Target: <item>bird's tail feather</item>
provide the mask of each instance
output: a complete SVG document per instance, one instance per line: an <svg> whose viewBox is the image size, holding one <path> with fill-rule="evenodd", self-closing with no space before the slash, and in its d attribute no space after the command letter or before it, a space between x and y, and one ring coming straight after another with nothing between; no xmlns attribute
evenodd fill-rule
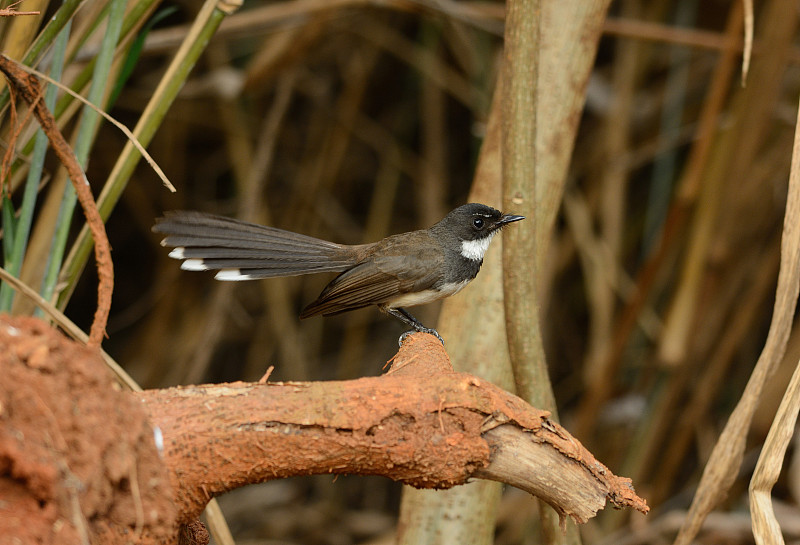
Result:
<svg viewBox="0 0 800 545"><path fill-rule="evenodd" d="M340 272L354 265L353 252L341 245L315 238L271 227L258 225L234 219L197 212L183 211L173 211L156 220L153 231L167 235L161 245L173 248L169 256L183 261L181 268L188 270L218 270L216 278L220 280L243 280L282 276L292 276L320 272Z"/></svg>

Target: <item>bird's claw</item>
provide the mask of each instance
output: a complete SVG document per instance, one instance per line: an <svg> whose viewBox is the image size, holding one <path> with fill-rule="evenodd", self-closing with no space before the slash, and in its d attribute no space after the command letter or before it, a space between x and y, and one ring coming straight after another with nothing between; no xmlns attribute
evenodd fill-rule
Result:
<svg viewBox="0 0 800 545"><path fill-rule="evenodd" d="M440 334L435 329L431 328L418 328L420 329L410 330L405 332L400 336L398 341L398 345L402 347L403 343L404 343L408 336L418 332L430 334L434 336L444 345L444 341Z"/></svg>

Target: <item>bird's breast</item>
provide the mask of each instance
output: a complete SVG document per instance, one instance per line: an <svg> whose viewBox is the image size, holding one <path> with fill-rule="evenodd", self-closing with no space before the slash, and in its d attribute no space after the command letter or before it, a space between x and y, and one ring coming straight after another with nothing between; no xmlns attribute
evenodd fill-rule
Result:
<svg viewBox="0 0 800 545"><path fill-rule="evenodd" d="M424 304L455 294L465 287L473 278L458 282L446 283L437 288L424 290L423 291L406 293L398 296L386 303L389 308L406 307Z"/></svg>

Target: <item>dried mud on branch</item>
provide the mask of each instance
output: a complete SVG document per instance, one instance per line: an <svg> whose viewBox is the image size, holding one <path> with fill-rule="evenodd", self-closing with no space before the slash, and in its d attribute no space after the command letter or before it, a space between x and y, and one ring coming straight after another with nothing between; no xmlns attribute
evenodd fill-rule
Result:
<svg viewBox="0 0 800 545"><path fill-rule="evenodd" d="M138 401L116 385L97 352L70 341L43 321L32 318L12 318L0 314L0 499L0 537L22 543L120 543L130 541L141 543L169 542L177 533L177 512L171 499L167 469L159 458L153 439L152 428Z"/></svg>
<svg viewBox="0 0 800 545"><path fill-rule="evenodd" d="M490 478L522 488L546 500L562 515L584 522L609 501L615 506L649 510L627 480L613 475L559 425L549 420L549 414L472 375L453 372L444 349L434 337L422 334L411 336L394 358L391 370L386 375L349 381L325 382L205 385L130 393L115 387L96 352L77 346L38 320L0 317L0 357L11 378L0 387L0 495L19 499L10 504L16 517L0 516L0 531L25 532L26 502L46 502L50 519L40 527L51 529L59 518L70 531L94 536L100 527L108 544L134 531L144 543L174 531L175 525L192 523L211 497L243 485L291 476L323 473L381 475L422 488L449 488L473 478ZM158 428L165 446L160 460L156 454L151 427ZM95 495L109 503L100 509ZM15 439L21 432L26 438L24 445Z"/></svg>

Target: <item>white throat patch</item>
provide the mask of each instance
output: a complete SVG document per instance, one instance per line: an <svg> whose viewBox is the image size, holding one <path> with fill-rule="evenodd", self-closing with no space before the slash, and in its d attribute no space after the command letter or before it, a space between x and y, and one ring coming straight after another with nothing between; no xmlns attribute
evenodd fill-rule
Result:
<svg viewBox="0 0 800 545"><path fill-rule="evenodd" d="M496 233L495 231L488 236L477 240L465 240L461 241L461 255L466 258L475 261L481 261L485 254L493 237Z"/></svg>

